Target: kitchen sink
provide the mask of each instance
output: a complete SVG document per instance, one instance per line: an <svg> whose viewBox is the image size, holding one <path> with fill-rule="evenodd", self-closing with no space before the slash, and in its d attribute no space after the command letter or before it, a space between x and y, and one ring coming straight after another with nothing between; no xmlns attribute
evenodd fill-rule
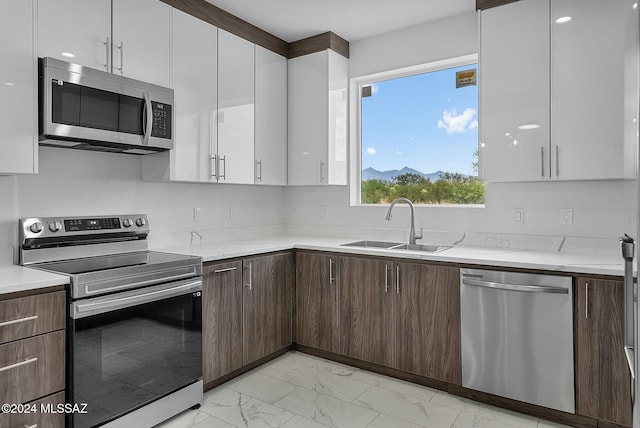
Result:
<svg viewBox="0 0 640 428"><path fill-rule="evenodd" d="M364 240L345 244L341 244L341 246L365 247L381 248L388 249L400 245L404 245L396 242L378 241L374 241Z"/></svg>
<svg viewBox="0 0 640 428"><path fill-rule="evenodd" d="M340 246L346 246L368 248L377 248L393 250L404 250L428 252L440 252L453 247L448 245L428 244L411 244L382 241L372 241L364 240L343 244Z"/></svg>

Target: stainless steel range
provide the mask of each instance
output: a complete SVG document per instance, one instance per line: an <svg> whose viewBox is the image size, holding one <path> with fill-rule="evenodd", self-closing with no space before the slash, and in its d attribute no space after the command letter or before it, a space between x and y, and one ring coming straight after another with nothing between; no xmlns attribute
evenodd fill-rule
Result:
<svg viewBox="0 0 640 428"><path fill-rule="evenodd" d="M201 311L202 261L197 257L148 250L149 225L147 215L118 215L102 217L71 217L25 218L19 220L20 264L26 266L70 276L67 333L67 403L86 406L86 412L68 414L67 426L75 428L104 427L150 427L202 401L202 315Z"/></svg>

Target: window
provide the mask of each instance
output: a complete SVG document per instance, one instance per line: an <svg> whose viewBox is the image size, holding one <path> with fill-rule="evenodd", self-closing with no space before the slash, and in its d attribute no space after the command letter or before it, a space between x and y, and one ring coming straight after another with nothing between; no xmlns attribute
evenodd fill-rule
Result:
<svg viewBox="0 0 640 428"><path fill-rule="evenodd" d="M398 197L405 197L419 204L484 204L484 185L478 178L478 91L476 83L477 60L467 58L435 63L400 71L357 79L360 106L360 154L359 201L363 204L386 204Z"/></svg>

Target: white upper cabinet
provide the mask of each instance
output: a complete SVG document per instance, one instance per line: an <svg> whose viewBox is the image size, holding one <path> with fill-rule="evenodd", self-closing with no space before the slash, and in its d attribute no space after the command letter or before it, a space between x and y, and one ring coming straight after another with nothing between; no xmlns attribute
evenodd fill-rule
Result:
<svg viewBox="0 0 640 428"><path fill-rule="evenodd" d="M202 181L213 181L212 159L216 144L217 80L217 28L199 19L173 8L172 24L173 28L172 51L173 86L174 92L175 147L171 152L171 180Z"/></svg>
<svg viewBox="0 0 640 428"><path fill-rule="evenodd" d="M255 45L248 41L223 30L218 29L218 103L217 126L218 138L217 150L214 155L217 166L215 172L218 182L242 184L254 184L254 126L255 104L254 77Z"/></svg>
<svg viewBox="0 0 640 428"><path fill-rule="evenodd" d="M38 57L51 57L101 70L111 71L111 2L107 0L38 0L38 53Z"/></svg>
<svg viewBox="0 0 640 428"><path fill-rule="evenodd" d="M481 13L480 37L481 45L481 136L480 143L481 177L487 181L577 180L630 178L636 176L638 99L638 11L633 0L521 0L510 4L489 9Z"/></svg>
<svg viewBox="0 0 640 428"><path fill-rule="evenodd" d="M129 77L162 86L169 87L171 83L170 78L171 65L170 60L171 30L171 7L158 0L113 0L113 72Z"/></svg>
<svg viewBox="0 0 640 428"><path fill-rule="evenodd" d="M543 0L521 0L507 5L492 8L481 12L480 33L481 46L480 53L481 104L480 113L481 121L480 152L481 178L485 181L531 181L549 177L549 135L550 131L549 108L549 3Z"/></svg>
<svg viewBox="0 0 640 428"><path fill-rule="evenodd" d="M348 60L334 51L327 50L289 59L288 73L288 185L322 185L333 184L342 185L346 184L347 123L347 92Z"/></svg>
<svg viewBox="0 0 640 428"><path fill-rule="evenodd" d="M29 173L37 173L38 142L37 137L37 99L36 58L34 52L34 31L33 18L35 3L29 0L3 2L3 23L0 27L0 55L3 59L3 64L0 70L0 102L0 126L2 130L2 137L0 141L0 174Z"/></svg>
<svg viewBox="0 0 640 428"><path fill-rule="evenodd" d="M255 84L255 160L256 164L255 177L255 184L276 185L286 185L287 179L287 60L282 56L256 45Z"/></svg>
<svg viewBox="0 0 640 428"><path fill-rule="evenodd" d="M637 52L638 22L637 0L552 0L551 5L551 109L552 177L560 179L625 178L634 177L637 141ZM632 105L625 105L625 96L633 94ZM635 132L624 133L630 128L634 128Z"/></svg>
<svg viewBox="0 0 640 428"><path fill-rule="evenodd" d="M83 65L91 68L108 71L163 86L170 86L170 19L171 7L157 0L113 0L113 11L109 0L38 0L38 56L43 57L48 56Z"/></svg>

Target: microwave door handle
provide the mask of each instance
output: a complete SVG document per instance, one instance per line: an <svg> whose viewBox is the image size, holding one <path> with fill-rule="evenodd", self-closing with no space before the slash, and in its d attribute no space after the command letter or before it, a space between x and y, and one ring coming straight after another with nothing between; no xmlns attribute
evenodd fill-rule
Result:
<svg viewBox="0 0 640 428"><path fill-rule="evenodd" d="M143 119L145 119L143 122L144 131L143 138L143 145L148 145L150 140L152 130L153 122L153 112L150 98L148 92L144 92L143 95L145 105L144 103L143 115L144 115Z"/></svg>

